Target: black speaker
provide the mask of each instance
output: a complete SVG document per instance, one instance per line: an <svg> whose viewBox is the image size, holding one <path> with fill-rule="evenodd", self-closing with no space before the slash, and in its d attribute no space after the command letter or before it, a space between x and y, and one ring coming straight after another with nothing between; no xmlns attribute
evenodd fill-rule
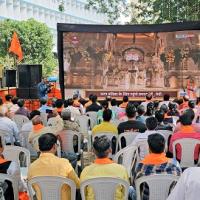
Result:
<svg viewBox="0 0 200 200"><path fill-rule="evenodd" d="M18 88L32 88L36 87L39 82L41 82L42 74L42 65L27 65L23 64L25 65L18 65L17 71L18 73Z"/></svg>
<svg viewBox="0 0 200 200"><path fill-rule="evenodd" d="M17 71L18 75L18 82L17 95L19 98L30 99L38 99L37 85L40 81L41 83L42 73L42 65L31 65L25 64L23 65L18 65Z"/></svg>
<svg viewBox="0 0 200 200"><path fill-rule="evenodd" d="M17 88L16 91L17 97L24 99L38 99L38 93L37 88Z"/></svg>
<svg viewBox="0 0 200 200"><path fill-rule="evenodd" d="M6 70L5 72L6 86L7 87L16 87L16 70Z"/></svg>

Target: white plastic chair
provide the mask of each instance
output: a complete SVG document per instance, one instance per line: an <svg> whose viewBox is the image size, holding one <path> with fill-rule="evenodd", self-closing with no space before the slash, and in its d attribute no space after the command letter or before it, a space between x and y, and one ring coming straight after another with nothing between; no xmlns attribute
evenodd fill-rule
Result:
<svg viewBox="0 0 200 200"><path fill-rule="evenodd" d="M169 137L173 134L173 132L168 130L156 130L156 133L159 133L164 136L166 143L167 145Z"/></svg>
<svg viewBox="0 0 200 200"><path fill-rule="evenodd" d="M116 154L113 159L116 163L121 164L127 169L129 176L130 177L132 177L132 173L131 173L133 168L136 164L137 159L138 155L138 150L137 146L133 145L130 145L122 149L118 152Z"/></svg>
<svg viewBox="0 0 200 200"><path fill-rule="evenodd" d="M96 124L97 126L97 112L91 111L87 112L86 115L90 117L91 121L90 119L90 124L91 130Z"/></svg>
<svg viewBox="0 0 200 200"><path fill-rule="evenodd" d="M30 122L29 121L29 120L26 116L18 114L15 114L12 119L16 124L19 130L21 130L22 127L24 123Z"/></svg>
<svg viewBox="0 0 200 200"><path fill-rule="evenodd" d="M28 149L21 147L17 146L13 146L8 145L4 146L4 149L3 154L6 159L17 162L20 164L20 154L21 152L24 153L25 157L26 165L26 167L29 167L30 163L30 153Z"/></svg>
<svg viewBox="0 0 200 200"><path fill-rule="evenodd" d="M170 192L170 190L173 184L177 182L179 177L174 175L166 174L157 174L155 175L143 176L143 177L136 179L135 183L136 185L136 192L137 200L142 200L140 188L141 184L145 183L148 185L149 189L149 200L166 200Z"/></svg>
<svg viewBox="0 0 200 200"><path fill-rule="evenodd" d="M20 131L19 134L20 142L21 146L29 150L30 151L30 155L34 157L37 157L37 151L34 150L32 146L28 141L28 139L30 131Z"/></svg>
<svg viewBox="0 0 200 200"><path fill-rule="evenodd" d="M145 140L141 140L137 142L138 154L138 160L137 158L138 162L144 159L147 154L149 154L149 146L147 140L143 139Z"/></svg>
<svg viewBox="0 0 200 200"><path fill-rule="evenodd" d="M87 138L88 138L88 134L90 121L90 117L89 117L85 115L80 115L82 116L79 116L75 119L79 122L80 128L80 132Z"/></svg>
<svg viewBox="0 0 200 200"><path fill-rule="evenodd" d="M39 176L33 178L28 181L28 188L31 199L32 200L34 200L34 194L33 192L34 188L33 184L39 186L41 193L41 199L44 200L61 200L61 190L63 185L67 185L70 187L71 191L71 200L75 200L76 194L76 187L75 183L71 180L67 178L62 177L50 176Z"/></svg>
<svg viewBox="0 0 200 200"><path fill-rule="evenodd" d="M0 173L0 182L2 182L6 181L6 180L11 182L12 183L14 198L14 200L18 200L19 199L18 196L18 184L15 178L14 177L7 174Z"/></svg>
<svg viewBox="0 0 200 200"><path fill-rule="evenodd" d="M35 148L38 147L39 149L38 145L39 146L38 144L38 140L41 135L39 135L39 136L34 138L30 144L32 146L33 150L37 152L38 151L40 150ZM57 142L57 156L60 157L61 157L61 145L58 139Z"/></svg>
<svg viewBox="0 0 200 200"><path fill-rule="evenodd" d="M61 149L66 152L74 152L73 140L74 136L77 136L78 140L78 153L81 153L81 134L75 131L69 130L64 130L60 132L59 131L59 135L61 139Z"/></svg>
<svg viewBox="0 0 200 200"><path fill-rule="evenodd" d="M199 139L187 138L183 138L181 139L175 140L173 143L173 155L175 159L176 157L176 146L178 143L181 147L181 159L180 164L182 168L189 167L197 166L194 163L194 155L195 147L198 145L200 145L200 141Z"/></svg>
<svg viewBox="0 0 200 200"><path fill-rule="evenodd" d="M92 141L94 141L95 137L99 137L103 135L106 135L110 140L111 142L113 138L114 138L118 139L118 135L114 133L110 132L98 132L93 135L92 136Z"/></svg>
<svg viewBox="0 0 200 200"><path fill-rule="evenodd" d="M106 135L111 142L111 144L114 137L116 140L116 146L113 147L112 145L112 149L114 149L116 151L117 142L118 136L119 135L111 132L97 132L99 133L94 133L96 134L92 135L92 143L96 137L100 137L101 136ZM109 155L110 158L112 158L112 155ZM114 154L114 152L111 153Z"/></svg>
<svg viewBox="0 0 200 200"><path fill-rule="evenodd" d="M120 186L124 188L124 200L128 199L128 194L129 184L128 182L124 180L119 178L105 177L100 177L98 178L94 178L86 180L82 182L80 188L82 200L86 200L85 193L86 190L88 186L92 187L95 196L95 200L111 200L115 199L115 195L117 186Z"/></svg>
<svg viewBox="0 0 200 200"><path fill-rule="evenodd" d="M124 138L126 142L126 146L130 145L138 134L140 133L137 132L123 132L125 133L121 133L118 137L117 145L116 152L118 149L118 147L120 151L122 148L121 144L122 138Z"/></svg>
<svg viewBox="0 0 200 200"><path fill-rule="evenodd" d="M11 145L14 145L14 138L13 134L5 130L1 129L0 130L0 135L1 141L3 146L6 145L7 138L10 138Z"/></svg>
<svg viewBox="0 0 200 200"><path fill-rule="evenodd" d="M47 115L49 114L42 112L40 114L42 121L43 125L46 126L47 126Z"/></svg>

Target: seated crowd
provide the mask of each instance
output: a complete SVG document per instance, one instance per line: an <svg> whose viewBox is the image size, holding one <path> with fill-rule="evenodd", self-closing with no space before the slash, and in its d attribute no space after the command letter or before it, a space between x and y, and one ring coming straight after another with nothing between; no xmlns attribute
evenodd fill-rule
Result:
<svg viewBox="0 0 200 200"><path fill-rule="evenodd" d="M89 101L80 98L76 95L64 101L60 99L54 100L50 103L45 99L40 99L40 107L36 110L31 111L25 107L25 100L6 94L4 103L0 97L0 134L5 133L5 138L1 136L0 149L0 172L5 174L14 175L18 181L20 198L24 200L28 198L27 187L22 177L20 177L20 170L19 163L4 157L4 146L11 145L19 146L29 149L32 162L29 167L27 177L28 181L35 177L42 176L51 176L62 177L70 179L75 183L77 190L77 199L81 199L79 190L82 182L95 178L106 177L119 178L129 183L128 198L133 200L137 199L136 184L141 177L146 177L152 175L173 175L180 178L175 188L171 190L167 200L173 200L178 199L179 192L182 199L187 199L194 200L198 194L200 170L195 168L186 168L192 166L198 166L200 150L200 99L195 100L190 100L188 96L178 99L171 100L168 94L164 95L162 102L154 101L152 94L148 93L145 101L140 104L135 102L130 102L128 96L124 96L122 102L118 104L117 100L107 97L100 103L95 95L89 95ZM126 167L121 164L117 164L114 160L116 153L128 147L134 147L137 149L137 157L132 163L130 175ZM189 166L182 166L182 160L185 155L183 148L180 143L173 145L181 139L193 139L196 141L192 157L193 163ZM0 195L3 193L5 199L13 199L12 185L6 184L0 182ZM147 183L143 183L140 188L141 200L148 200L151 192ZM84 168L84 153L91 152L96 156L92 164L90 163ZM71 192L69 186L63 186L60 199L64 200L70 199ZM90 200L95 199L95 192L91 186L87 186L85 193L86 199ZM124 199L124 189L120 184L115 191L115 199L121 200ZM37 185L33 185L37 199L42 199L42 195ZM126 134L131 134L133 139L130 141L126 141ZM71 134L74 134L71 140L67 136ZM118 137L123 134L125 135L119 141ZM194 183L193 189L189 183ZM120 142L120 149L118 145Z"/></svg>

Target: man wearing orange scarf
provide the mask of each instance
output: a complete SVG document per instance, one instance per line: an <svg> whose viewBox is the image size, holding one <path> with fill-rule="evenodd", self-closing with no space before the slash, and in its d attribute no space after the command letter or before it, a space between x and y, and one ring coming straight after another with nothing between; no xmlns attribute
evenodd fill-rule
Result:
<svg viewBox="0 0 200 200"><path fill-rule="evenodd" d="M63 128L63 124L57 123L58 120L52 121L52 123L50 123L51 120L48 121L48 126L45 127L42 122L42 118L38 115L36 115L32 120L33 127L31 132L30 132L28 140L29 142L38 153L39 151L38 142L38 138L42 135L46 133L54 133L52 134L57 135L59 131L61 131ZM58 117L60 116L57 116L54 118Z"/></svg>
<svg viewBox="0 0 200 200"><path fill-rule="evenodd" d="M89 166L85 167L82 172L80 177L80 181L82 182L89 179L100 177L108 177L119 178L124 180L128 182L128 175L127 171L124 166L118 164L109 159L109 154L112 153L111 144L110 140L104 135L96 138L93 144L94 152L97 158L95 159L94 163ZM123 200L124 195L123 190L121 186L116 187L115 200ZM95 198L94 193L91 187L88 186L86 190L86 200L94 200Z"/></svg>
<svg viewBox="0 0 200 200"><path fill-rule="evenodd" d="M180 176L181 172L181 169L178 162L174 159L171 159L167 158L164 152L165 146L165 140L163 136L157 133L148 136L149 153L138 165L135 174L135 179L139 178L143 176L147 176L157 174L171 174L175 175ZM149 189L147 184L143 184L142 186L141 197L142 200L148 200L149 198Z"/></svg>

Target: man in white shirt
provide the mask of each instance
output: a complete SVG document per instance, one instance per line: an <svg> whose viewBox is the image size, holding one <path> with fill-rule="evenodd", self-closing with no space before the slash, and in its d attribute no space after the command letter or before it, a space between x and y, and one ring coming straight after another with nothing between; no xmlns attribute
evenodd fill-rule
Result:
<svg viewBox="0 0 200 200"><path fill-rule="evenodd" d="M168 106L170 102L170 95L169 94L165 94L163 97L163 101L159 103L159 108L164 104Z"/></svg>
<svg viewBox="0 0 200 200"><path fill-rule="evenodd" d="M200 168L198 167L192 167L185 170L178 181L178 182L167 199L168 200L179 200L177 199L184 200L195 200L199 199L200 195Z"/></svg>
<svg viewBox="0 0 200 200"><path fill-rule="evenodd" d="M143 105L145 109L146 112L147 109L147 104L153 101L152 100L153 97L151 93L148 93L146 96L146 101L141 103L140 105Z"/></svg>
<svg viewBox="0 0 200 200"><path fill-rule="evenodd" d="M17 127L16 123L7 117L4 115L6 114L0 113L0 130L10 133L13 137L14 142L17 143L19 142L19 131ZM10 136L6 136L5 139L6 139L6 143L11 143L12 139Z"/></svg>
<svg viewBox="0 0 200 200"><path fill-rule="evenodd" d="M79 111L78 107L74 107L73 104L74 103L73 99L68 99L68 107L64 108L64 110L69 110L71 112L71 116L72 118L76 118L76 117L81 115L80 111Z"/></svg>

